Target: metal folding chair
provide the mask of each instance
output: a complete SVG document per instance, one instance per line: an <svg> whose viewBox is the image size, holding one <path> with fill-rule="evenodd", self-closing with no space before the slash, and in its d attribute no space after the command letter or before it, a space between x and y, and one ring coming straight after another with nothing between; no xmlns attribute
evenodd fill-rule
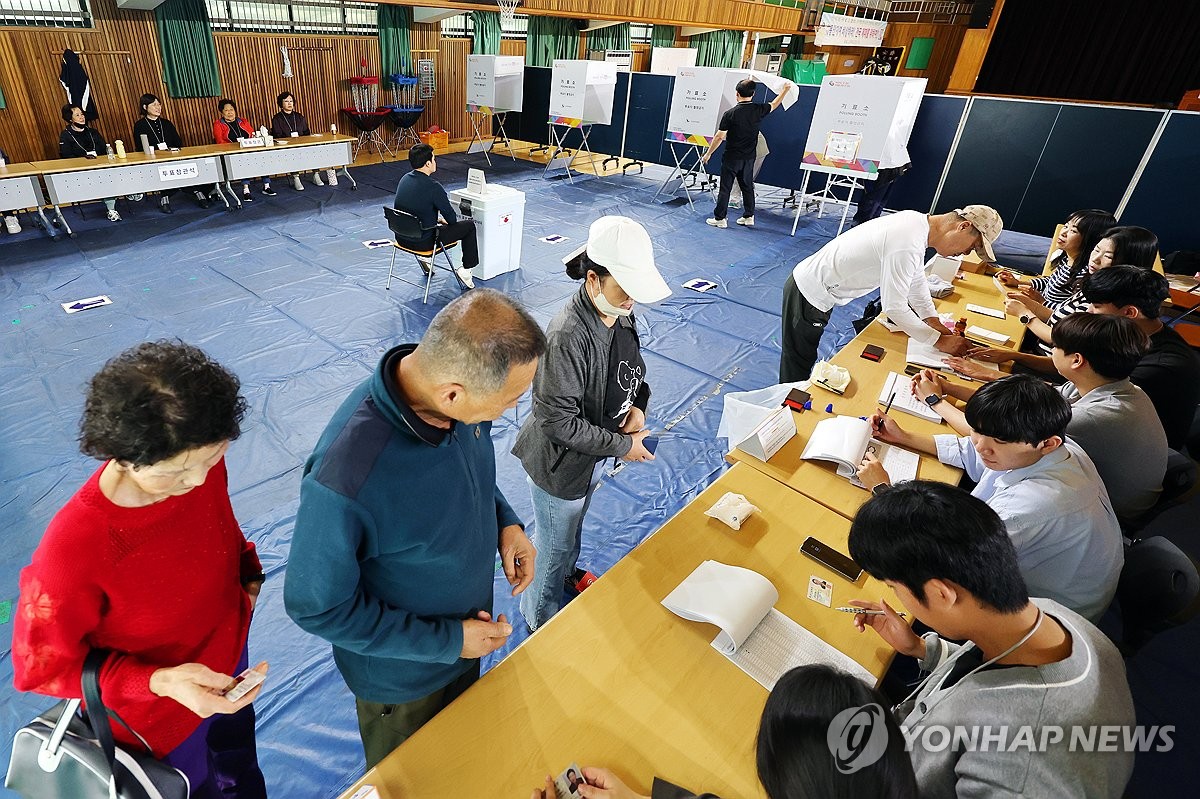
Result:
<svg viewBox="0 0 1200 799"><path fill-rule="evenodd" d="M423 304L427 301L434 270L437 266L435 254L440 253L445 257L446 264L445 268L455 279L463 290L467 288L455 271L447 251L459 245L455 242L444 244L437 239L437 228L426 228L422 226L419 218L408 211L385 206L384 213L393 234L393 248L388 280L384 290L389 290L393 278L418 288L423 286L398 276L394 271L397 252L402 251L413 255L425 275Z"/></svg>

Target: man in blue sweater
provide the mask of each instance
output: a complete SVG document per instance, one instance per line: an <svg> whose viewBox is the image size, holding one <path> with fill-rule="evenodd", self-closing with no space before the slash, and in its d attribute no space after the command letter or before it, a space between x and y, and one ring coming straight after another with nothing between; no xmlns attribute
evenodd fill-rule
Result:
<svg viewBox="0 0 1200 799"><path fill-rule="evenodd" d="M438 167L433 149L429 144L421 143L410 148L408 159L412 170L401 178L398 184L393 207L413 214L419 218L422 226L430 234L426 241L432 245L436 232L436 240L444 246L457 241L461 243L461 262L456 265L455 272L467 288L474 288L472 269L479 263L477 237L474 222L470 219L459 220L443 186L431 177ZM450 249L447 254L453 259L458 252ZM422 261L422 268L429 268ZM439 213L444 222L439 222Z"/></svg>
<svg viewBox="0 0 1200 799"><path fill-rule="evenodd" d="M514 597L533 580L535 551L511 507L496 485L491 422L513 406L529 387L546 344L542 331L525 310L500 292L481 290L460 296L437 314L419 345L399 345L385 354L373 375L355 390L335 413L305 466L285 586L285 609L301 628L330 642L338 668L354 695L369 769L479 678L479 658L502 646L512 629L503 615L492 620L492 584L497 550Z"/></svg>

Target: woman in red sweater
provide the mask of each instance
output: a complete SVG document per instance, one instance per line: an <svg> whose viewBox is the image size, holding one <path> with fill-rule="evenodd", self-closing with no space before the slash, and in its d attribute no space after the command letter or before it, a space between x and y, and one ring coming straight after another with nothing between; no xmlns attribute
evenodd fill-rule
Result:
<svg viewBox="0 0 1200 799"><path fill-rule="evenodd" d="M106 461L56 515L20 578L20 596L13 634L12 654L15 688L61 698L80 698L82 665L91 648L110 651L99 675L103 701L140 737L152 753L187 774L194 797L259 799L267 795L255 752L253 702L259 688L235 703L222 696L247 663L247 638L253 608L264 578L254 545L246 540L231 510L224 457L230 441L238 437L246 405L238 379L198 349L181 343L148 341L110 360L90 381L81 427L81 451ZM114 737L131 748L143 745L124 726L113 724Z"/></svg>
<svg viewBox="0 0 1200 799"><path fill-rule="evenodd" d="M232 99L221 99L218 105L219 116L213 123L214 142L218 144L226 144L235 142L240 139L253 137L257 134L247 119L238 117L236 106ZM248 179L243 184L242 198L244 202L252 202L253 198ZM269 176L264 176L262 193L267 196L274 196L278 194L271 188Z"/></svg>

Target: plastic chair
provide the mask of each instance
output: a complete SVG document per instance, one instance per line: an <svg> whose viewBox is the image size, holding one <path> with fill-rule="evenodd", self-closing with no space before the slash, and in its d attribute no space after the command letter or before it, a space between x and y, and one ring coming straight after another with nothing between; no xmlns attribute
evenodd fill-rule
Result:
<svg viewBox="0 0 1200 799"><path fill-rule="evenodd" d="M1196 483L1200 470L1190 457L1174 450L1168 450L1168 461L1162 485L1162 492L1154 506L1136 518L1121 520L1122 529L1127 537L1133 539L1137 537L1137 533L1145 528L1161 514L1178 503L1191 489Z"/></svg>
<svg viewBox="0 0 1200 799"><path fill-rule="evenodd" d="M1156 634L1187 622L1200 612L1200 574L1194 561L1174 544L1160 535L1136 541L1126 549L1125 562L1119 580L1116 596L1119 605L1123 628L1120 649L1125 656L1132 656Z"/></svg>
<svg viewBox="0 0 1200 799"><path fill-rule="evenodd" d="M459 245L456 241L444 245L437 239L437 228L424 228L418 217L407 211L384 206L384 213L394 237L392 255L388 279L385 290L389 290L393 278L421 289L421 285L395 275L394 270L397 251L403 251L414 256L425 275L423 303L427 303L430 285L436 264L436 253L441 252L445 257L447 269L463 289L467 288L455 272L447 251Z"/></svg>

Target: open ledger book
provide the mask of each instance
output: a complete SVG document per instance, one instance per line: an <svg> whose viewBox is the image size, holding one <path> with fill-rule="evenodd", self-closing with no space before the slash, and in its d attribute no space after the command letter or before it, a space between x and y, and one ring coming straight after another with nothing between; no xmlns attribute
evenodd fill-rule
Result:
<svg viewBox="0 0 1200 799"><path fill-rule="evenodd" d="M818 422L801 456L804 460L826 460L837 464L837 474L847 478L854 486L865 488L855 475L865 454L869 452L879 459L894 483L916 479L919 462L917 454L871 438L872 428L869 421L857 417L838 416Z"/></svg>
<svg viewBox="0 0 1200 799"><path fill-rule="evenodd" d="M816 663L824 663L853 675L873 688L877 681L864 667L773 607L778 598L778 592L768 579L754 571L707 560L702 563L661 602L666 608L685 619L715 624L721 631L712 642L712 646L770 691L782 675L794 667Z"/></svg>

